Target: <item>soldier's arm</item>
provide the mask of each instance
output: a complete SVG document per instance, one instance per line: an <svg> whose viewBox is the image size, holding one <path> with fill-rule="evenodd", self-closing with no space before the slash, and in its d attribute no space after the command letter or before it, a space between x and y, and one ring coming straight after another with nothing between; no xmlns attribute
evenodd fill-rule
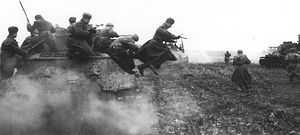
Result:
<svg viewBox="0 0 300 135"><path fill-rule="evenodd" d="M135 51L133 52L137 52L139 49L139 48L135 43L130 42L127 44L129 49Z"/></svg>
<svg viewBox="0 0 300 135"><path fill-rule="evenodd" d="M115 32L116 31L111 30L110 29L109 34L110 38L115 38L120 36Z"/></svg>
<svg viewBox="0 0 300 135"><path fill-rule="evenodd" d="M51 28L50 32L53 33L57 32L56 31L55 27L50 23L51 27Z"/></svg>
<svg viewBox="0 0 300 135"><path fill-rule="evenodd" d="M246 55L244 55L245 59L245 64L251 64L251 62Z"/></svg>
<svg viewBox="0 0 300 135"><path fill-rule="evenodd" d="M139 47L136 45L134 40L132 39L128 39L126 40L120 40L120 42L123 46L124 44L124 47L134 51L134 52L138 51Z"/></svg>
<svg viewBox="0 0 300 135"><path fill-rule="evenodd" d="M37 27L37 23L38 23L36 20L32 26L29 22L27 25L27 29L29 32L33 32Z"/></svg>
<svg viewBox="0 0 300 135"><path fill-rule="evenodd" d="M181 36L176 36L168 31L166 30L168 29L158 28L157 31L159 34L159 35L163 36L164 39L168 41L171 41L172 43L173 39L179 39L180 37Z"/></svg>
<svg viewBox="0 0 300 135"><path fill-rule="evenodd" d="M8 43L9 44L5 46L5 50L9 51L10 52L14 52L19 55L22 56L27 56L27 53L23 50L18 47L18 43L16 41L12 41Z"/></svg>
<svg viewBox="0 0 300 135"><path fill-rule="evenodd" d="M89 35L89 31L84 29L83 28L74 26L73 29L73 34L77 37L87 38Z"/></svg>

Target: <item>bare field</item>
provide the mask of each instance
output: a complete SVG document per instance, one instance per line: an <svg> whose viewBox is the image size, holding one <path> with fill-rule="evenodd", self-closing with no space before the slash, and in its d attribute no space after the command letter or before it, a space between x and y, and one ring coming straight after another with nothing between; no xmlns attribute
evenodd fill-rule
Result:
<svg viewBox="0 0 300 135"><path fill-rule="evenodd" d="M151 73L145 77L149 81L151 80L154 84L152 96L152 102L156 104L157 109L158 123L155 127L158 134L165 135L173 134L180 135L213 135L217 134L224 135L265 135L275 135L300 134L300 85L300 81L289 83L286 75L286 71L282 69L267 69L257 65L249 65L248 69L253 78L250 93L245 93L235 90L231 83L231 75L234 69L233 65L226 65L222 63L215 63L213 64L190 64L185 68L178 66L166 65L161 69L159 77L152 76Z"/></svg>
<svg viewBox="0 0 300 135"><path fill-rule="evenodd" d="M75 94L67 90L59 91L50 90L48 94L43 91L42 85L32 79L16 77L11 83L12 89L0 98L0 133L10 135L10 134L21 135L72 135L76 134L93 135L209 135L295 135L300 134L300 81L289 83L286 75L286 71L282 69L267 69L255 64L248 66L249 71L253 78L250 92L246 93L235 90L231 82L231 77L234 67L230 64L226 65L222 63L214 63L210 64L165 64L158 72L161 76L155 76L148 68L145 72L145 77L141 77L137 79L137 89L132 89L110 93L100 92L94 87L95 83L88 80L84 83L80 83L86 90ZM61 86L57 83L54 88Z"/></svg>

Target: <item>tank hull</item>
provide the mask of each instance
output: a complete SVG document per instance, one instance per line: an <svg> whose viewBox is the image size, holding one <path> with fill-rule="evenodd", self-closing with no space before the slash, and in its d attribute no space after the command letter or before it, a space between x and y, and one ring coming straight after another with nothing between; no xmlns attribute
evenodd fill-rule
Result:
<svg viewBox="0 0 300 135"><path fill-rule="evenodd" d="M99 90L108 91L116 91L124 89L130 89L136 87L135 80L135 76L128 74L121 69L108 55L102 54L102 55L90 57L89 59L85 60L77 60L71 59L66 56L50 56L44 57L39 55L35 55L25 60L22 64L21 68L18 70L17 75L25 75L31 78L34 78L38 80L42 80L42 78L53 78L57 76L61 76L61 81L67 84L74 83L79 83L85 80L90 80L94 81L99 84Z"/></svg>

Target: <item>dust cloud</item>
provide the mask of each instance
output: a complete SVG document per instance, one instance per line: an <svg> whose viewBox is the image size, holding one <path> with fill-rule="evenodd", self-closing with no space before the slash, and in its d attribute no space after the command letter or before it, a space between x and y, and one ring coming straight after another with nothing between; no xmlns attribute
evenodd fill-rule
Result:
<svg viewBox="0 0 300 135"><path fill-rule="evenodd" d="M100 99L97 84L91 81L85 80L81 80L81 82L76 82L76 79L81 78L76 73L68 72L62 72L50 78L38 78L18 75L8 80L1 82L0 113L0 135L74 135L78 134L91 135L123 135L146 134L151 132L152 126L156 124L158 120L157 120L154 107L146 97L141 100L129 103L119 101L114 99L106 100Z"/></svg>

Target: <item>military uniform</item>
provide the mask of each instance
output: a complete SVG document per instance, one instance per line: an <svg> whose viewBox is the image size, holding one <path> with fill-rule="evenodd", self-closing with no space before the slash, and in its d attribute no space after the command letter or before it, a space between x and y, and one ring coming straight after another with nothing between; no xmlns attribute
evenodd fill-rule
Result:
<svg viewBox="0 0 300 135"><path fill-rule="evenodd" d="M286 61L287 59L288 64L286 68L288 77L290 78L290 81L293 81L293 78L299 76L300 76L300 55L294 52L291 53L289 53L286 57Z"/></svg>
<svg viewBox="0 0 300 135"><path fill-rule="evenodd" d="M105 53L108 48L110 45L112 41L111 38L119 37L119 35L114 31L111 29L105 28L101 30L100 30L97 37L95 38L94 43L95 41L94 47L94 51L101 52Z"/></svg>
<svg viewBox="0 0 300 135"><path fill-rule="evenodd" d="M225 56L224 61L226 65L230 60L230 57L231 55L228 51L223 55Z"/></svg>
<svg viewBox="0 0 300 135"><path fill-rule="evenodd" d="M20 57L19 56L24 56L22 57L27 56L27 53L18 47L18 43L13 37L9 35L6 40L4 40L1 46L1 79L6 79L12 76L14 72L14 68L18 67L21 61ZM18 56L16 55L20 55Z"/></svg>
<svg viewBox="0 0 300 135"><path fill-rule="evenodd" d="M120 37L112 42L108 49L107 48L107 53L124 71L130 74L134 74L136 72L132 71L135 67L135 65L132 55L133 57L133 53L137 52L139 48L138 47L135 43L135 41L132 36L123 36L125 37Z"/></svg>
<svg viewBox="0 0 300 135"><path fill-rule="evenodd" d="M231 80L236 84L244 91L249 89L249 85L251 84L252 80L252 78L249 73L247 69L244 65L246 64L250 64L251 62L247 57L247 56L243 54L239 54L235 56L234 55L233 64L235 67L235 69L232 76Z"/></svg>
<svg viewBox="0 0 300 135"><path fill-rule="evenodd" d="M165 42L174 42L174 39L176 39L180 38L180 36L176 36L171 33L167 30L169 28L165 25L167 24L165 23L159 27L158 28L155 33L152 39L146 42L135 55L134 58L141 60L144 64L139 66L139 69L142 70L145 68L150 67L150 65L153 65L156 69L160 68L161 64L168 60L173 61L177 60L175 56L173 55L169 49L164 43Z"/></svg>
<svg viewBox="0 0 300 135"><path fill-rule="evenodd" d="M38 32L38 38L32 38L32 40L38 40L36 41L31 41L36 43L41 42L40 44L47 44L42 47L46 49L45 50L53 52L56 51L55 46L55 44L53 40L51 39L50 38L49 32L54 33L56 31L52 24L48 21L44 20L40 15L36 15L36 21L34 21L33 25L28 24L27 26L27 30L30 32L33 32L36 28Z"/></svg>
<svg viewBox="0 0 300 135"><path fill-rule="evenodd" d="M70 55L73 56L85 57L88 56L93 55L93 53L90 45L88 42L88 41L92 35L90 34L92 34L89 30L89 25L82 20L79 21L69 27L68 31L69 35L67 39L67 45Z"/></svg>

